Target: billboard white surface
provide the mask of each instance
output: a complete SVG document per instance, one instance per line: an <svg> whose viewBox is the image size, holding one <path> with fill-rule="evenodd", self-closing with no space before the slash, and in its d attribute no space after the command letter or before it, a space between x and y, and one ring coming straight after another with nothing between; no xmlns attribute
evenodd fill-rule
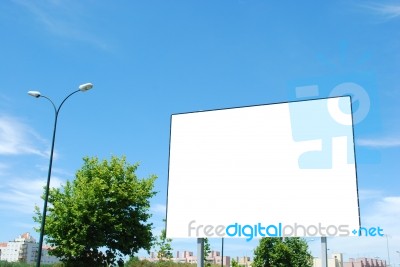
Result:
<svg viewBox="0 0 400 267"><path fill-rule="evenodd" d="M267 236L338 236L353 235L351 231L359 229L359 211L350 96L323 99L188 113L171 115L171 126L167 213L167 237L173 238L198 237L243 237L248 238Z"/></svg>

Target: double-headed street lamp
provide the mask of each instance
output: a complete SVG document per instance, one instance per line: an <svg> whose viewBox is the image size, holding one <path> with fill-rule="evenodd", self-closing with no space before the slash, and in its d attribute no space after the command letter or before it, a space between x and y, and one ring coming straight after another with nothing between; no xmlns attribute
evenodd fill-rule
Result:
<svg viewBox="0 0 400 267"><path fill-rule="evenodd" d="M43 97L50 101L53 106L55 113L55 117L51 148L49 165L48 172L47 183L45 193L44 205L43 210L41 226L40 231L40 235L38 253L37 262L36 267L40 267L41 258L44 233L47 207L49 191L51 174L52 168L53 155L55 140L56 131L58 115L61 108L65 101L71 96L76 93L81 91L84 92L89 90L93 87L93 83L86 83L79 86L79 89L73 92L66 97L64 99L61 103L57 108L51 99L46 96L42 95L39 91L29 91L28 94L36 98Z"/></svg>

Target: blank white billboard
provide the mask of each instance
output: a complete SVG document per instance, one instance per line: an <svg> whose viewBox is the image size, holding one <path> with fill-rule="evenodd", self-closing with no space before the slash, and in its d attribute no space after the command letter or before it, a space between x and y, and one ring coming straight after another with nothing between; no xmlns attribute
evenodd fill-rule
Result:
<svg viewBox="0 0 400 267"><path fill-rule="evenodd" d="M243 237L249 240L256 237L271 236L342 236L355 235L351 231L359 229L359 211L350 96L332 98L208 111L171 115L171 124L167 211L167 238L204 237Z"/></svg>

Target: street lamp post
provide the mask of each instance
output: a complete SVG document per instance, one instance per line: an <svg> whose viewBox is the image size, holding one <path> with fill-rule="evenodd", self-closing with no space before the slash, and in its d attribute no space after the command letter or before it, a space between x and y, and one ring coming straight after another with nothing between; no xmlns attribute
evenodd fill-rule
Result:
<svg viewBox="0 0 400 267"><path fill-rule="evenodd" d="M83 92L89 90L94 86L90 83L86 83L79 86L79 89L71 93L66 97L64 99L61 103L57 108L52 100L46 96L42 95L39 91L29 91L28 94L36 98L43 97L50 101L53 106L55 112L55 116L51 148L49 165L48 172L47 183L45 192L45 196L42 216L42 220L41 224L40 233L38 253L37 262L36 267L40 267L42 251L44 232L45 226L48 198L50 183L51 173L52 169L53 155L55 141L57 122L59 112L62 106L67 99L74 94L81 91Z"/></svg>
<svg viewBox="0 0 400 267"><path fill-rule="evenodd" d="M385 237L386 235L387 250L388 260L389 266L391 266L391 262L390 258L389 247L388 236L386 233Z"/></svg>

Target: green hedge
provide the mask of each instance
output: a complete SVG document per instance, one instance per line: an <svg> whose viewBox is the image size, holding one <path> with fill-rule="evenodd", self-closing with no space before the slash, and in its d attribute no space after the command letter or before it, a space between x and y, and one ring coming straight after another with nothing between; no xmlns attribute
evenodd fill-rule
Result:
<svg viewBox="0 0 400 267"><path fill-rule="evenodd" d="M182 263L177 263L170 261L152 262L145 260L139 261L141 260L134 259L130 259L125 265L125 267L196 267L197 265L198 264ZM211 264L206 266L215 267L222 267L219 265L218 265Z"/></svg>
<svg viewBox="0 0 400 267"><path fill-rule="evenodd" d="M35 264L31 264L15 262L0 261L0 267L34 267L37 265ZM50 265L46 264L41 264L41 267L61 267L62 265L61 266L58 262L57 264Z"/></svg>
<svg viewBox="0 0 400 267"><path fill-rule="evenodd" d="M125 267L194 267L198 266L196 264L182 263L175 263L171 261L153 262L152 262L145 260L139 261L141 260L132 259L125 264ZM32 264L13 262L0 261L0 267L35 267L36 265L37 264ZM55 263L57 264L49 265L43 265L42 263L41 267L61 267L65 266L61 263ZM220 265L212 265L212 267L220 267Z"/></svg>

